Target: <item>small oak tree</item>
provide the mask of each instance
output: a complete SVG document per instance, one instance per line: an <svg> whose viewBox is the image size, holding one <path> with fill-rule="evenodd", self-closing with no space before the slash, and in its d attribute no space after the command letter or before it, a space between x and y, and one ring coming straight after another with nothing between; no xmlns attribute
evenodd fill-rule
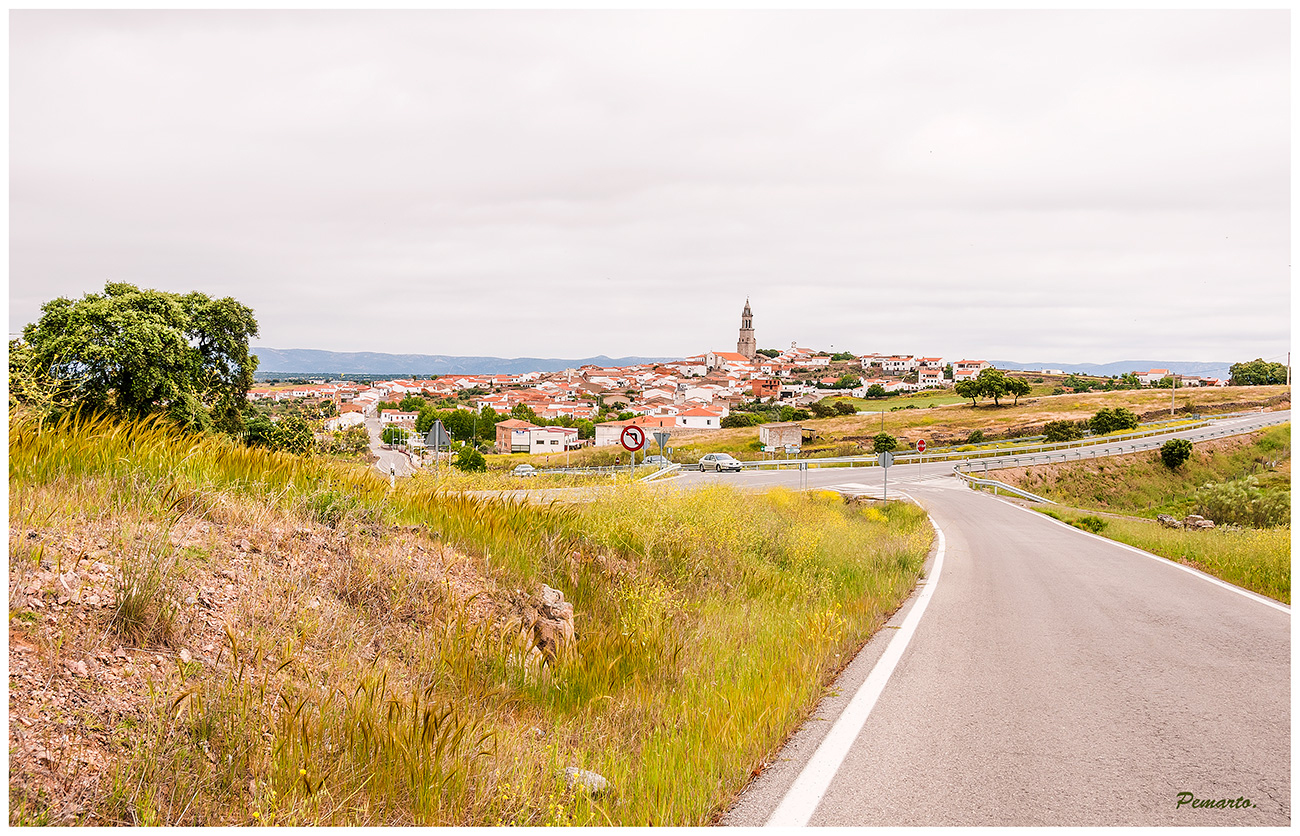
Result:
<svg viewBox="0 0 1300 836"><path fill-rule="evenodd" d="M1190 457L1193 449L1191 442L1185 439L1172 439L1164 443L1160 449L1161 460L1171 470L1176 469L1186 462Z"/></svg>

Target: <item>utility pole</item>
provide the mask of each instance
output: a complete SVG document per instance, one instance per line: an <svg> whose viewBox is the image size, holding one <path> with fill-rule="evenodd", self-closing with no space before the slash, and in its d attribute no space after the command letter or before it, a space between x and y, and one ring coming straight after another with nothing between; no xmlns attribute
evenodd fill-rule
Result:
<svg viewBox="0 0 1300 836"><path fill-rule="evenodd" d="M1171 419L1175 414L1175 402L1176 388L1178 380L1178 375L1176 374L1171 375Z"/></svg>

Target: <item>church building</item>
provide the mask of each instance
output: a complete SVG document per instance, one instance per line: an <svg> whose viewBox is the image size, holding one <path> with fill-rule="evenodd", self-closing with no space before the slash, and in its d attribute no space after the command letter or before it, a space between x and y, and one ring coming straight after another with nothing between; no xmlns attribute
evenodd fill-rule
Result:
<svg viewBox="0 0 1300 836"><path fill-rule="evenodd" d="M736 352L749 360L753 360L757 351L757 346L752 325L752 315L748 298L743 311Z"/></svg>

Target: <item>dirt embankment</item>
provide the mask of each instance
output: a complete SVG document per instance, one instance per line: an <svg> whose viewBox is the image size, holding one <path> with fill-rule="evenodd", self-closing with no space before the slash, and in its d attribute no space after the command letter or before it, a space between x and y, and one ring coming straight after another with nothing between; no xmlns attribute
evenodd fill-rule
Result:
<svg viewBox="0 0 1300 836"><path fill-rule="evenodd" d="M370 630L335 647L300 647L295 654L306 665L330 665L341 654L372 658L409 624L427 620L429 607L461 602L476 618L504 613L508 599L478 572L480 564L437 543L418 529L386 528L381 532L343 532L285 515L254 521L230 507L228 515L184 516L167 531L149 520L125 536L118 520L102 520L74 528L21 528L10 532L9 633L10 790L11 824L18 806L20 823L117 824L123 820L104 817L103 801L110 793L114 770L129 753L138 730L149 728L154 694L182 695L189 677L234 669L230 634L241 639L303 616L365 625ZM154 538L167 543L179 558L169 602L176 609L171 628L163 639L134 646L109 626L118 601L122 560ZM401 611L390 608L389 582L412 587ZM334 611L343 604L369 616L359 621L349 612Z"/></svg>

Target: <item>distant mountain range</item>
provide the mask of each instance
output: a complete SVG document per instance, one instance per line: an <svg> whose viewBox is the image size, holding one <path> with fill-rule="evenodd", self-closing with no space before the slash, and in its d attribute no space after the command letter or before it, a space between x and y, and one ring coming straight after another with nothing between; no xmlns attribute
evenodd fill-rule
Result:
<svg viewBox="0 0 1300 836"><path fill-rule="evenodd" d="M380 353L376 352L341 352L307 349L279 349L254 346L251 350L259 359L257 377L294 374L338 376L344 374L389 375L395 376L463 374L515 374L533 371L550 372L591 364L612 367L677 360L682 358L636 356L612 358L604 355L575 359L523 357L519 358ZM1080 363L1026 363L1002 360L991 360L996 367L1011 370L1059 369L1063 371L1106 376L1164 368L1180 374L1226 377L1230 363L1138 360L1102 364Z"/></svg>
<svg viewBox="0 0 1300 836"><path fill-rule="evenodd" d="M1034 370L1053 369L1090 375L1107 376L1121 375L1130 372L1144 372L1154 369L1165 369L1178 374L1228 378L1230 362L1205 362L1129 360L1103 364L1079 363L1022 363L1014 361L989 360L995 367L1006 370Z"/></svg>
<svg viewBox="0 0 1300 836"><path fill-rule="evenodd" d="M306 349L279 349L254 346L249 350L259 358L257 376L263 378L274 375L299 374L324 375L358 374L395 376L463 374L515 374L533 371L546 372L559 371L587 364L612 367L633 365L681 358L626 357L612 358L603 355L577 359L537 358L515 358L406 354L390 354L374 352L340 352Z"/></svg>

